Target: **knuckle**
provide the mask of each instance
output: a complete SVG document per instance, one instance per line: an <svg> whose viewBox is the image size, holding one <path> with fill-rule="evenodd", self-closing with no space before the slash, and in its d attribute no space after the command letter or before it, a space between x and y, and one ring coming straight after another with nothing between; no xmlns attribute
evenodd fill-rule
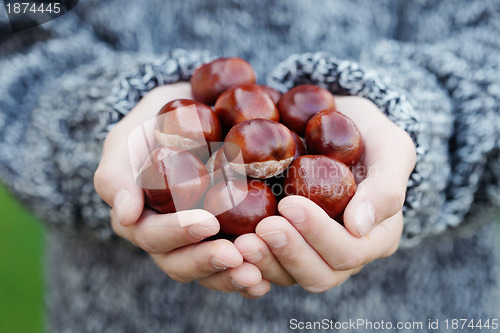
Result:
<svg viewBox="0 0 500 333"><path fill-rule="evenodd" d="M262 297L263 296L265 295L253 295L246 292L239 292L242 296L248 299L258 299Z"/></svg>
<svg viewBox="0 0 500 333"><path fill-rule="evenodd" d="M392 123L393 133L392 137L395 138L397 137L397 141L392 140L392 142L397 142L397 146L403 153L406 160L410 160L413 167L416 162L417 153L415 144L409 133L404 130L396 125L397 124Z"/></svg>
<svg viewBox="0 0 500 333"><path fill-rule="evenodd" d="M341 284L336 281L332 282L330 281L327 280L323 281L319 281L315 283L308 285L303 286L304 289L309 292L317 294L326 292L327 291L335 287L339 284Z"/></svg>
<svg viewBox="0 0 500 333"><path fill-rule="evenodd" d="M291 286L297 283L292 277L287 277L287 278L274 281L274 284L278 285L276 286L286 287Z"/></svg>
<svg viewBox="0 0 500 333"><path fill-rule="evenodd" d="M100 164L94 174L94 186L97 193L101 196L102 196L103 190L109 186L111 182L111 177L113 173L112 168L106 166L102 164Z"/></svg>
<svg viewBox="0 0 500 333"><path fill-rule="evenodd" d="M393 185L391 186L386 188L385 193L387 200L388 204L395 206L397 206L398 211L404 204L406 196L406 186L401 186Z"/></svg>
<svg viewBox="0 0 500 333"><path fill-rule="evenodd" d="M364 266L363 264L362 266L360 266L352 270L352 274L350 275L356 275L358 274L363 270Z"/></svg>
<svg viewBox="0 0 500 333"><path fill-rule="evenodd" d="M365 260L365 258L360 255L361 254L351 253L351 254L344 256L344 258L337 264L332 267L334 270L343 271L350 270L360 266L364 264Z"/></svg>
<svg viewBox="0 0 500 333"><path fill-rule="evenodd" d="M182 283L187 283L191 282L196 279L184 273L178 272L176 271L164 270L167 275L168 276L173 280Z"/></svg>
<svg viewBox="0 0 500 333"><path fill-rule="evenodd" d="M299 256L292 255L288 254L284 255L282 255L277 257L282 266L287 267L301 267L301 263L298 258Z"/></svg>
<svg viewBox="0 0 500 333"><path fill-rule="evenodd" d="M415 165L417 156L415 144L413 141L413 140L407 132L401 129L401 131L403 135L402 140L403 144L407 147L407 151L408 151L412 160L412 165Z"/></svg>
<svg viewBox="0 0 500 333"><path fill-rule="evenodd" d="M145 251L152 254L156 254L159 253L155 248L150 240L150 238L144 231L138 232L140 231L133 233L134 243L139 247Z"/></svg>
<svg viewBox="0 0 500 333"><path fill-rule="evenodd" d="M400 242L400 238L398 238L398 240L394 242L393 243L388 249L384 257L389 257L395 254L399 248Z"/></svg>
<svg viewBox="0 0 500 333"><path fill-rule="evenodd" d="M122 229L118 224L118 223L115 218L114 218L111 213L110 217L111 227L114 233L118 236L122 238L125 238L125 236Z"/></svg>

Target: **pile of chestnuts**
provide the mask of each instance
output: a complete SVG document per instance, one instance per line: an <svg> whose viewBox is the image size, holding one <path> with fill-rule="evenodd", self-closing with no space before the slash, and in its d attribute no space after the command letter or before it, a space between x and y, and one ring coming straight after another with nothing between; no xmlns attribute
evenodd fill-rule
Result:
<svg viewBox="0 0 500 333"><path fill-rule="evenodd" d="M231 236L254 232L257 224L265 217L278 214L277 205L279 200L288 195L300 195L308 198L323 208L331 218L340 220L345 208L356 191L356 182L351 170L361 159L364 146L360 132L351 119L336 111L334 96L327 90L317 86L307 84L296 86L283 94L268 86L256 84L256 75L249 63L240 58L219 58L211 62L203 64L196 69L190 80L194 100L180 99L169 102L159 110L155 135L157 148L153 150L140 171L140 183L145 192L147 205L161 213L167 213L196 208L202 208L214 214L219 221L222 233Z"/></svg>

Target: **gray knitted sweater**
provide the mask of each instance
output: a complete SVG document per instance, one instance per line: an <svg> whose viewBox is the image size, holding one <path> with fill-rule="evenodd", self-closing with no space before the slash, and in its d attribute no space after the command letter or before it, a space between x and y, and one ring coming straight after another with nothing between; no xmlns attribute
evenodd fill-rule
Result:
<svg viewBox="0 0 500 333"><path fill-rule="evenodd" d="M500 1L492 1L352 1L249 1L231 0L209 1L112 1L82 0L73 11L40 27L14 34L8 31L5 13L0 11L0 178L22 202L46 222L47 318L50 332L285 332L291 329L290 320L306 321L363 319L374 322L421 321L426 332L427 320L460 318L475 319L500 318L499 283L493 223L500 206ZM259 80L283 91L295 85L308 82L324 86L336 94L360 95L373 101L388 117L410 134L417 148L417 165L409 181L402 246L394 256L374 262L339 287L322 294L310 294L297 287L276 287L259 301L206 290L196 283L180 284L169 279L145 254L112 235L107 207L94 192L92 179L106 134L152 87L188 79L196 66L216 56L239 56L248 60L258 72ZM339 331L370 331L366 326Z"/></svg>

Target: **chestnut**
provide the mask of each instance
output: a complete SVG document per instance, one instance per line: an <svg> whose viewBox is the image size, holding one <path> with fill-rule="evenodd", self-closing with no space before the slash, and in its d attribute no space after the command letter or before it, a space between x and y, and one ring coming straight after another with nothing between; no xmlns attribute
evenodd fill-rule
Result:
<svg viewBox="0 0 500 333"><path fill-rule="evenodd" d="M308 84L307 84L294 87L285 93L280 99L277 105L279 110L281 121L284 124L290 129L296 132L301 136L304 135L306 125L310 118L320 111L329 108L335 108L334 96L327 90L317 86Z"/></svg>
<svg viewBox="0 0 500 333"><path fill-rule="evenodd" d="M208 191L204 201L204 209L215 215L219 222L221 232L230 235L238 235L255 232L255 227L263 218L277 214L277 201L270 188L262 181L254 179L234 179L226 182L222 181L218 183Z"/></svg>
<svg viewBox="0 0 500 333"><path fill-rule="evenodd" d="M295 132L291 130L291 133L295 143L295 152L294 159L306 154L306 147L302 138Z"/></svg>
<svg viewBox="0 0 500 333"><path fill-rule="evenodd" d="M223 147L214 152L207 162L206 166L209 173L212 185L222 181L226 181L229 179L235 179L243 177L243 176L235 172L230 166L225 155Z"/></svg>
<svg viewBox="0 0 500 333"><path fill-rule="evenodd" d="M276 198L278 202L283 198L285 197L284 186L284 181L287 171L284 171L284 172L276 176L269 178L261 180L266 183L266 184L271 190L273 194Z"/></svg>
<svg viewBox="0 0 500 333"><path fill-rule="evenodd" d="M259 87L270 96L275 104L277 104L282 95L283 94L279 91L269 86L265 85L256 85Z"/></svg>
<svg viewBox="0 0 500 333"><path fill-rule="evenodd" d="M245 84L232 87L224 92L217 100L215 106L215 111L222 123L225 129L228 130L238 123L246 120L260 118L279 121L279 113L277 108L270 95L257 85L251 84Z"/></svg>
<svg viewBox="0 0 500 333"><path fill-rule="evenodd" d="M190 82L193 96L195 100L209 105L213 105L218 97L227 89L235 85L249 83L256 83L256 73L248 62L240 58L234 57L231 58L219 58L208 63L203 64L195 70L191 77Z"/></svg>
<svg viewBox="0 0 500 333"><path fill-rule="evenodd" d="M293 161L286 173L284 181L284 189L285 195L300 195L308 198L320 206L331 218L336 219L341 217L347 205L353 196L356 190L356 185L354 177L349 168L344 164L332 158L322 155L304 155Z"/></svg>
<svg viewBox="0 0 500 333"><path fill-rule="evenodd" d="M331 109L321 111L310 119L306 127L306 133L305 138L308 150L310 154L319 155L325 155L336 159L348 166L353 166L357 164L361 158L363 152L364 146L363 140L360 132L357 127L351 119L343 114Z"/></svg>
<svg viewBox="0 0 500 333"><path fill-rule="evenodd" d="M216 114L211 108L204 104L193 100L185 99L178 99L170 102L163 106L158 114L159 130L155 131L156 140L163 146L172 146L187 150L190 150L202 159L207 159L212 150L216 150L223 138L222 126ZM196 108L188 108L193 105Z"/></svg>
<svg viewBox="0 0 500 333"><path fill-rule="evenodd" d="M280 123L270 120L258 118L241 122L234 126L227 135L224 142L224 151L231 168L237 173L255 178L269 178L277 175L281 173L289 166L293 159L295 154L295 143L290 130Z"/></svg>
<svg viewBox="0 0 500 333"><path fill-rule="evenodd" d="M195 155L188 151L172 147L162 147L154 150L150 155L141 168L139 173L138 184L144 191L146 196L146 204L161 213L170 213L193 208L198 205L210 186L210 181L206 167L200 159Z"/></svg>

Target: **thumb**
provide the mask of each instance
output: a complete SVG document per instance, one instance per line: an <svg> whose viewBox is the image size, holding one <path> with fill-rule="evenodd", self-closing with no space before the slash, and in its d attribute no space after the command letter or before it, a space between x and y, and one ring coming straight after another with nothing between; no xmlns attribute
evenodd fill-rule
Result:
<svg viewBox="0 0 500 333"><path fill-rule="evenodd" d="M403 206L406 193L406 184L393 184L384 177L379 176L365 179L358 186L356 193L347 206L343 216L344 224L351 234L360 237L364 236L370 232L378 224L399 212Z"/></svg>
<svg viewBox="0 0 500 333"><path fill-rule="evenodd" d="M402 136L399 137L395 136L399 140L391 140L391 143L385 143L385 149L379 149L376 151L366 152L365 161L365 165L369 168L367 177L359 184L355 194L346 208L344 214L344 224L351 234L359 237L364 236L380 223L385 220L393 216L401 210L405 201L408 179L415 164L415 151L412 143L409 138Z"/></svg>

